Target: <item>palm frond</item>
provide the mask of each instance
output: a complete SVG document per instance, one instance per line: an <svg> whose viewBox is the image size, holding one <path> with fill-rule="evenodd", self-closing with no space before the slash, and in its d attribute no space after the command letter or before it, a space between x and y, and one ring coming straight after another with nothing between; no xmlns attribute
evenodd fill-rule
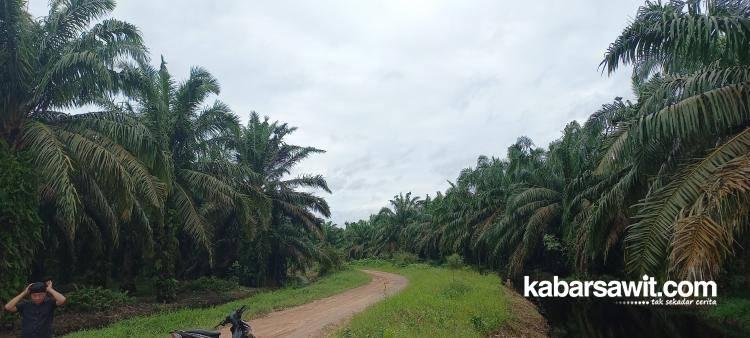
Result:
<svg viewBox="0 0 750 338"><path fill-rule="evenodd" d="M43 30L47 33L42 43L43 48L51 50L61 47L64 43L73 39L93 21L114 10L116 4L111 0L55 0L50 3L51 9L44 23Z"/></svg>
<svg viewBox="0 0 750 338"><path fill-rule="evenodd" d="M49 186L51 191L55 194L54 199L55 203L58 207L58 211L63 217L67 227L68 235L71 240L75 235L75 220L79 211L80 200L76 189L71 178L76 171L72 160L67 152L64 144L58 139L54 130L42 123L33 120L27 122L23 137L23 142L25 146L33 156L33 162L41 176L42 180Z"/></svg>
<svg viewBox="0 0 750 338"><path fill-rule="evenodd" d="M210 254L213 251L211 241L211 237L212 230L210 226L200 214L193 201L190 194L179 184L175 184L170 196L176 211L177 217L181 220L181 224L187 232L195 241L203 246L207 249Z"/></svg>
<svg viewBox="0 0 750 338"><path fill-rule="evenodd" d="M750 152L750 129L745 129L709 153L701 160L684 168L669 184L647 196L643 202L638 204L639 208L637 222L628 227L628 233L625 238L626 250L626 265L630 271L639 274L656 272L663 263L667 254L669 239L672 235L674 222L684 210L693 204L703 191L702 182L731 160Z"/></svg>

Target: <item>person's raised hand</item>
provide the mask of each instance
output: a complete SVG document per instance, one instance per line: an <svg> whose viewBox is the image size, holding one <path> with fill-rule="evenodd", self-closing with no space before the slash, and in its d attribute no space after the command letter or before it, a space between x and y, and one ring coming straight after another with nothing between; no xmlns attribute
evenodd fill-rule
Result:
<svg viewBox="0 0 750 338"><path fill-rule="evenodd" d="M29 284L28 284L26 288L24 290L24 294L26 295L30 294L30 289L33 284L33 283Z"/></svg>
<svg viewBox="0 0 750 338"><path fill-rule="evenodd" d="M47 282L46 280L46 291L48 291L52 289L53 288L53 284L52 280L48 280Z"/></svg>

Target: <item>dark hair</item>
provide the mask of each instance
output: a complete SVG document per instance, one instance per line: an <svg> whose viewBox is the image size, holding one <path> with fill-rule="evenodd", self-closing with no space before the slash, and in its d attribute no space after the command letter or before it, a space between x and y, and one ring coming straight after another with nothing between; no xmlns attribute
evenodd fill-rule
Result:
<svg viewBox="0 0 750 338"><path fill-rule="evenodd" d="M46 292L46 284L43 282L36 282L31 284L30 291L32 293L39 293Z"/></svg>

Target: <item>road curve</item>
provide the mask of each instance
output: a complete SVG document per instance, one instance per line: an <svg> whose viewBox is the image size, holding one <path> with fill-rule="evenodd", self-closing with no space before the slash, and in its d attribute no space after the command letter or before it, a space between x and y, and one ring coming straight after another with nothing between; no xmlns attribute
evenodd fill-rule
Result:
<svg viewBox="0 0 750 338"><path fill-rule="evenodd" d="M362 311L371 305L401 290L407 286L408 280L403 276L391 273L371 270L361 270L371 276L372 280L369 284L343 292L339 294L287 309L276 311L250 321L253 333L257 338L278 337L318 337L343 324L352 318L354 314ZM221 337L231 338L231 334L228 329L223 329Z"/></svg>

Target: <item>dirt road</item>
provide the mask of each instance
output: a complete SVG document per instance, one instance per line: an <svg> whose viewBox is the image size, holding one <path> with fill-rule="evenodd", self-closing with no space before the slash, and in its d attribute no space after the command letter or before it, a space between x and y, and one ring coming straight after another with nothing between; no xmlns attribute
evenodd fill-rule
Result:
<svg viewBox="0 0 750 338"><path fill-rule="evenodd" d="M330 297L317 300L310 303L295 307L270 313L262 317L250 321L255 336L259 338L274 337L318 337L346 322L355 314L362 311L369 306L403 289L409 283L405 277L395 274L369 270L361 270L372 276L372 281L368 284ZM230 330L224 329L221 337L231 338Z"/></svg>

